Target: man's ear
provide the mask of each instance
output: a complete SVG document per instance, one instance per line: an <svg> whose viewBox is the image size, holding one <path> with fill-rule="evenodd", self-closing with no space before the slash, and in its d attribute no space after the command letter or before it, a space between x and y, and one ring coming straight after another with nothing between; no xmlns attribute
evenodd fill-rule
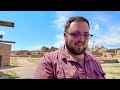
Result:
<svg viewBox="0 0 120 90"><path fill-rule="evenodd" d="M64 41L66 38L66 33L64 33Z"/></svg>

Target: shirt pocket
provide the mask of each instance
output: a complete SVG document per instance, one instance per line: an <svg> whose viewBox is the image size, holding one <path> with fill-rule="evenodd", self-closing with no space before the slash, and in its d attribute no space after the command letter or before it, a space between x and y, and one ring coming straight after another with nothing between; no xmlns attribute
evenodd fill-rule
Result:
<svg viewBox="0 0 120 90"><path fill-rule="evenodd" d="M63 71L59 71L58 75L57 73L57 78L60 79L78 79L79 77L77 71L73 70L65 70Z"/></svg>
<svg viewBox="0 0 120 90"><path fill-rule="evenodd" d="M94 72L96 76L96 79L105 79L105 74L103 70L100 70L94 69Z"/></svg>
<svg viewBox="0 0 120 90"><path fill-rule="evenodd" d="M65 79L66 77L65 78L65 73L61 71L58 71L57 75L57 79Z"/></svg>

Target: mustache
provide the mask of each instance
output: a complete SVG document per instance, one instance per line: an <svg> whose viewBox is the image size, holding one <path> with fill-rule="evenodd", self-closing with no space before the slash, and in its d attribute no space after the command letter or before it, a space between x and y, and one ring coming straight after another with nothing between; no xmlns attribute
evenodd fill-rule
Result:
<svg viewBox="0 0 120 90"><path fill-rule="evenodd" d="M75 42L75 44L80 44L85 45L85 42Z"/></svg>

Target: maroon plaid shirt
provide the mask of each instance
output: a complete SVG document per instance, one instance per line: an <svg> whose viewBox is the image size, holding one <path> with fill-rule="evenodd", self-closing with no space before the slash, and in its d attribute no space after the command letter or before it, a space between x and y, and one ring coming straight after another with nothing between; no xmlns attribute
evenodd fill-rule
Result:
<svg viewBox="0 0 120 90"><path fill-rule="evenodd" d="M92 54L88 52L85 52L84 55L85 61L84 68L82 68L80 64L75 60L65 51L64 47L61 48L53 52L47 53L42 57L38 65L37 66L35 73L33 78L36 79L105 79L105 74L100 64Z"/></svg>

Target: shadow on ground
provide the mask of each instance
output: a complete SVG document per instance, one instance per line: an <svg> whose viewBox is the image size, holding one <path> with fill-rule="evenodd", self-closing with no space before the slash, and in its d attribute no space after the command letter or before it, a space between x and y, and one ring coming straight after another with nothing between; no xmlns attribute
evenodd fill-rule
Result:
<svg viewBox="0 0 120 90"><path fill-rule="evenodd" d="M11 68L20 67L18 66L2 66L4 67L0 67L0 70L11 69Z"/></svg>

